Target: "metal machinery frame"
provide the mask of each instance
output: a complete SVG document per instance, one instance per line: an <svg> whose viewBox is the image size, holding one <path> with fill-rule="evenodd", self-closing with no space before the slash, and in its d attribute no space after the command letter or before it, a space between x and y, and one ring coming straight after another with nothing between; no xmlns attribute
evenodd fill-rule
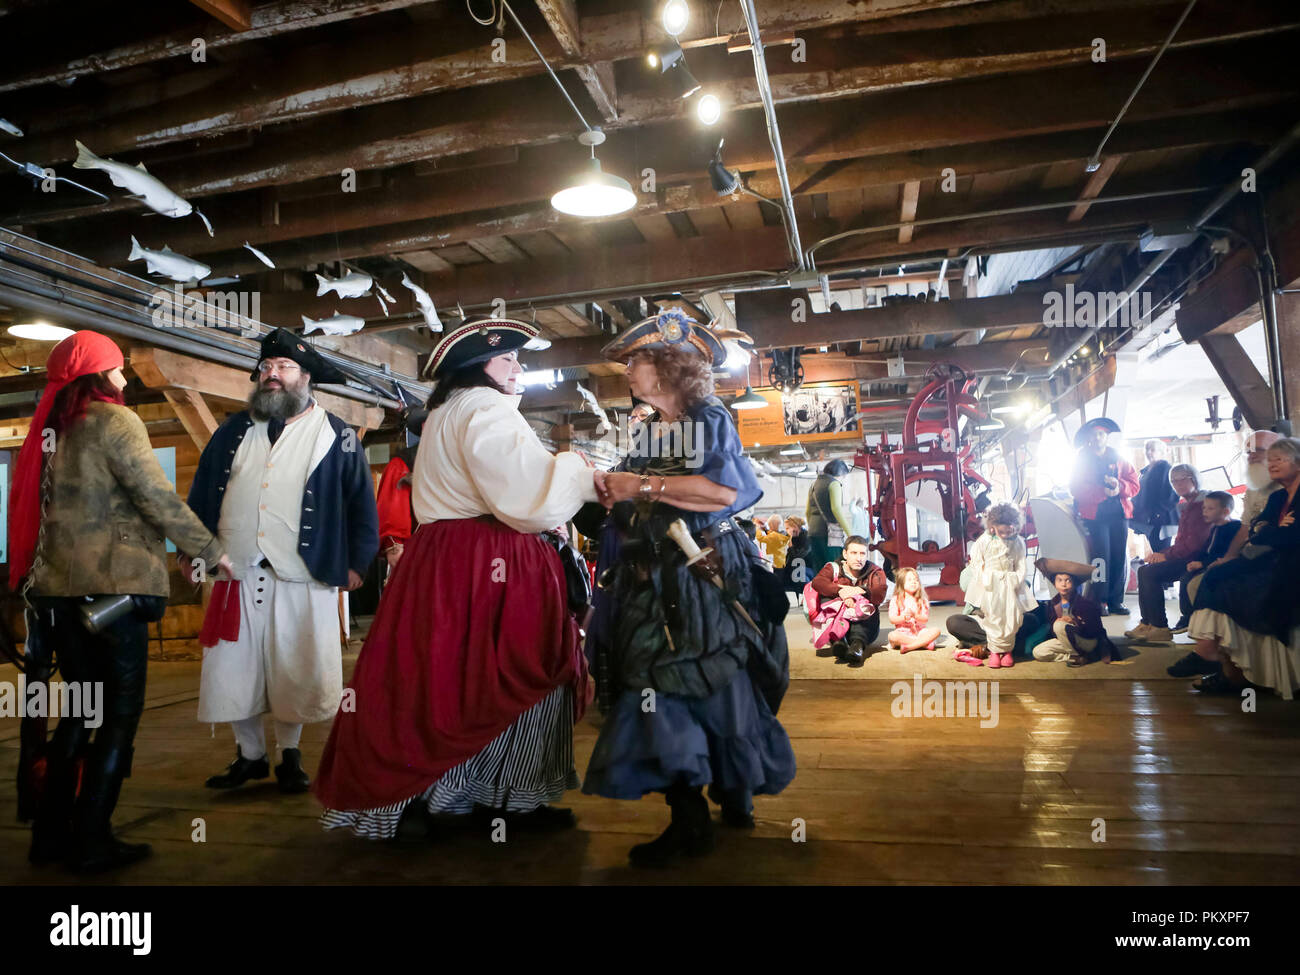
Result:
<svg viewBox="0 0 1300 975"><path fill-rule="evenodd" d="M869 508L878 525L880 540L871 547L883 553L894 568L941 564L940 583L926 587L930 600L960 601L965 597L957 582L967 560L967 545L981 532L979 521L971 517L978 510L971 486L991 487L990 482L973 468L971 443L961 434L960 419L964 416L971 422L980 411L973 391L976 381L955 365L935 363L927 373L927 383L913 398L904 421L901 446L891 445L884 431L878 445L866 445L855 454L854 464L868 473ZM925 551L911 547L907 505L907 487L926 482L937 484L944 517L950 528L950 542L941 548ZM873 500L871 496L871 473L877 475Z"/></svg>

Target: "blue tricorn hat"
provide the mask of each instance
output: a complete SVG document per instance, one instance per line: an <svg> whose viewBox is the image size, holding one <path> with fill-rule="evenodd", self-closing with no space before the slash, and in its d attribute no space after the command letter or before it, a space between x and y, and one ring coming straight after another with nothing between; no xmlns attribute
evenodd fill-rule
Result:
<svg viewBox="0 0 1300 975"><path fill-rule="evenodd" d="M602 349L603 356L614 361L625 362L637 352L675 347L688 349L700 355L716 369L726 362L727 351L718 336L710 329L691 318L680 308L673 307L636 323Z"/></svg>
<svg viewBox="0 0 1300 975"><path fill-rule="evenodd" d="M455 370L486 361L500 355L516 350L539 351L550 347L550 341L540 338L540 332L536 326L516 319L485 317L477 317L466 321L446 333L435 347L423 371L436 377Z"/></svg>

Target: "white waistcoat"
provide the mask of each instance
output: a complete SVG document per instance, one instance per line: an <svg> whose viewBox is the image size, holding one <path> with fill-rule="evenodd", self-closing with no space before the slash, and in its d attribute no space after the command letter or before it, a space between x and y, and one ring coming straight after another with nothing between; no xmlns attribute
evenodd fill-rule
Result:
<svg viewBox="0 0 1300 975"><path fill-rule="evenodd" d="M233 564L237 578L244 578L248 568L264 558L268 559L280 580L308 583L313 578L299 553L299 529L305 484L310 473L328 451L334 435L325 410L317 405L302 418L286 424L274 446L270 442L265 421L255 422L244 437L234 459L221 510L218 535Z"/></svg>

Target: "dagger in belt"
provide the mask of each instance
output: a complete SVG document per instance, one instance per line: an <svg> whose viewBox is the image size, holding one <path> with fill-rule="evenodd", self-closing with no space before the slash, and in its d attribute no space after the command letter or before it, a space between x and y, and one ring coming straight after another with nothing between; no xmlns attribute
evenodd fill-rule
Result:
<svg viewBox="0 0 1300 975"><path fill-rule="evenodd" d="M708 564L707 557L713 550L712 548L700 549L683 520L679 518L673 521L667 528L667 533L687 557L686 565L694 574L710 582L722 592L727 592L722 577ZM732 610L762 637L764 632L753 620L737 598L731 597L728 601Z"/></svg>

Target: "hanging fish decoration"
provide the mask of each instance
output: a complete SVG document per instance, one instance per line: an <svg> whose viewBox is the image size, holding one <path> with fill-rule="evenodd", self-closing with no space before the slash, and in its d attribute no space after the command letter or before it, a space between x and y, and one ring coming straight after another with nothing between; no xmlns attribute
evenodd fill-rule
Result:
<svg viewBox="0 0 1300 975"><path fill-rule="evenodd" d="M317 273L318 286L317 297L322 296L333 290L339 298L355 298L369 295L374 283L373 279L370 275L363 272L353 270L339 278L333 279Z"/></svg>
<svg viewBox="0 0 1300 975"><path fill-rule="evenodd" d="M301 316L304 327L303 335L319 332L326 335L344 336L352 334L360 330L365 325L365 320L361 317L342 315L337 313L330 318L314 321L305 316Z"/></svg>
<svg viewBox="0 0 1300 975"><path fill-rule="evenodd" d="M263 263L270 268L275 269L276 265L265 253L251 245L248 241L244 241L243 247L248 250Z"/></svg>
<svg viewBox="0 0 1300 975"><path fill-rule="evenodd" d="M584 410L589 405L595 415L600 419L596 431L597 436L607 433L612 426L606 414L594 394L579 382L576 386L578 392L584 401Z"/></svg>
<svg viewBox="0 0 1300 975"><path fill-rule="evenodd" d="M389 304L395 303L395 299L376 281L374 285L377 293L375 296L379 302L381 309L386 318L390 315L386 302Z"/></svg>
<svg viewBox="0 0 1300 975"><path fill-rule="evenodd" d="M47 170L35 163L20 163L0 151L0 159L14 166L17 170L30 178L34 187L51 178L58 182L66 183L76 188L97 196L104 202L109 202L109 197L98 191L65 177L52 175L53 170Z"/></svg>
<svg viewBox="0 0 1300 975"><path fill-rule="evenodd" d="M443 332L443 327L433 301L427 291L417 285L410 279L409 274L404 272L401 283L413 293L415 302L421 313L428 329L432 332Z"/></svg>
<svg viewBox="0 0 1300 975"><path fill-rule="evenodd" d="M77 140L78 155L73 165L76 169L98 169L106 173L114 185L129 190L132 198L141 202L156 213L173 218L185 217L193 213L202 220L210 237L215 236L212 226L202 211L175 193L159 180L148 173L143 163L133 167L123 163L99 157Z"/></svg>
<svg viewBox="0 0 1300 975"><path fill-rule="evenodd" d="M166 246L160 251L152 250L142 247L133 235L131 239L132 247L127 261L145 260L149 273L165 276L178 282L200 281L211 273L210 267L190 258L177 254Z"/></svg>
<svg viewBox="0 0 1300 975"><path fill-rule="evenodd" d="M22 130L17 126L5 119L0 118L0 130L9 134L15 137L22 138L24 134Z"/></svg>

